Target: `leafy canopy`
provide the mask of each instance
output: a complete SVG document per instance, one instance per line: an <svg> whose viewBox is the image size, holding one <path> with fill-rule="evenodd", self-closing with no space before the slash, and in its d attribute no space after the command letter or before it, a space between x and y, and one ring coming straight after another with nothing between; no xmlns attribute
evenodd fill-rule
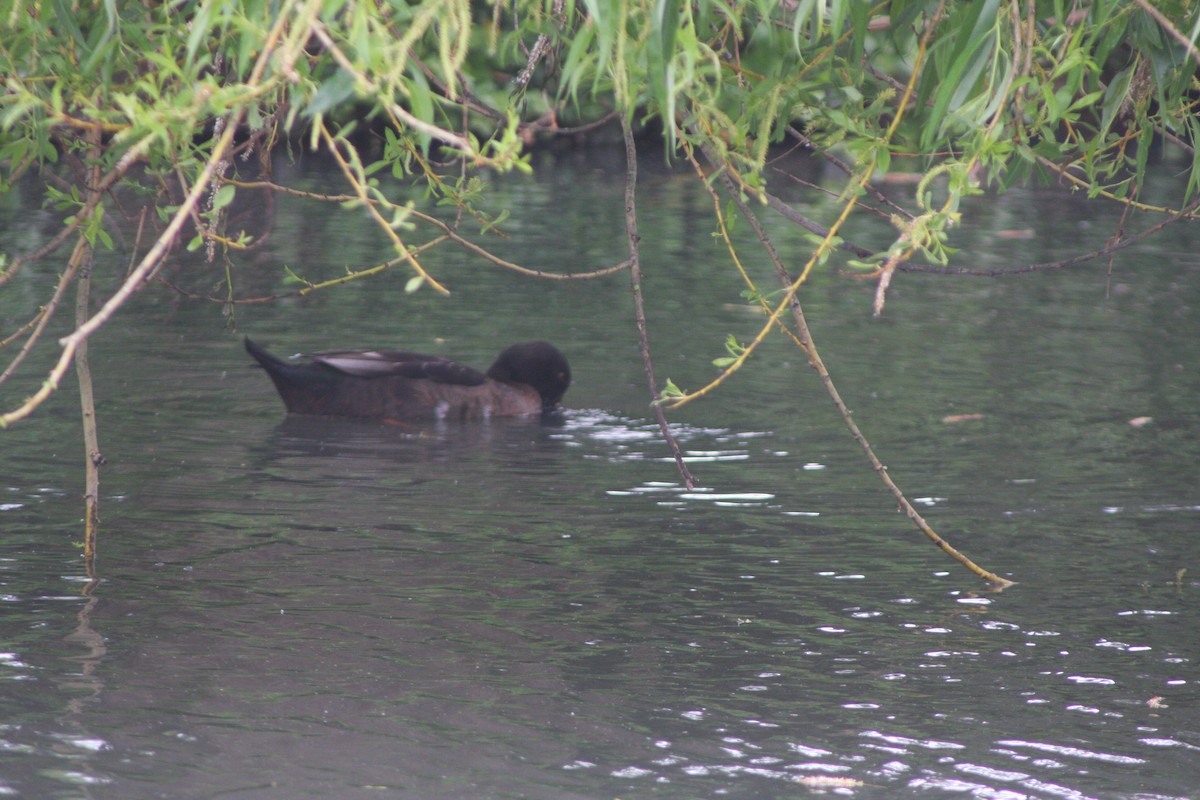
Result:
<svg viewBox="0 0 1200 800"><path fill-rule="evenodd" d="M400 263L414 271L410 289L447 289L420 264L420 249L451 242L510 269L460 226L474 220L484 240L505 216L488 212L477 170L530 170L527 145L553 136L577 133L619 118L660 129L667 158L695 163L707 182L718 180L741 199L767 203L815 235L807 271L839 251L880 277L918 262L941 266L952 262L951 234L964 196L980 190L980 175L1000 190L1036 176L1065 180L1092 194L1135 206L1153 144L1169 140L1193 155L1192 171L1174 214L1192 202L1197 180L1196 47L1190 42L1200 28L1197 5L1189 2L996 0L859 2L855 0L450 0L351 2L347 0L194 0L171 3L69 3L64 0L9 0L0 6L0 192L28 171L69 165L72 185L49 192L46 201L66 213L61 245L76 231L92 246L110 246L103 213L116 187L142 194L158 238L146 245L135 292L181 241L203 248L224 273L225 303L238 302L229 261L256 243L255 231L229 228L227 211L264 171L281 143L326 151L346 177L346 193L312 200L367 208L394 244L396 260L347 275L354 280ZM811 149L845 171L839 220L807 220L775 198L768 155L784 145ZM886 203L896 236L887 246L861 247L840 240L838 227L871 193L871 180L898 169L923 174L907 207ZM379 187L378 172L424 184L432 198L459 211L452 227L390 202ZM23 259L47 255L53 248L0 264L0 286L12 279ZM412 245L413 231L431 228L439 238ZM304 292L323 287L289 272ZM366 130L382 147L362 148Z"/></svg>

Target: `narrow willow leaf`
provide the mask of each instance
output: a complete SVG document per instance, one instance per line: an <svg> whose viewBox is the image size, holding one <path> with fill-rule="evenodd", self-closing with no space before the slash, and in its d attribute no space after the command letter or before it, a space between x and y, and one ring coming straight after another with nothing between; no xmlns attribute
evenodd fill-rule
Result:
<svg viewBox="0 0 1200 800"><path fill-rule="evenodd" d="M875 151L875 163L876 173L880 176L884 176L888 174L890 167L890 157L891 159L890 149L885 145L881 144Z"/></svg>
<svg viewBox="0 0 1200 800"><path fill-rule="evenodd" d="M814 16L814 11L820 4L814 0L800 0L795 5L795 12L792 25L792 42L796 53L803 53L805 49L803 39L808 43L813 42L820 31L809 31L806 36L806 21ZM818 12L816 17L819 26L820 17Z"/></svg>
<svg viewBox="0 0 1200 800"><path fill-rule="evenodd" d="M1076 111L1092 107L1103 95L1104 91L1096 91L1083 95L1068 106L1068 111Z"/></svg>
<svg viewBox="0 0 1200 800"><path fill-rule="evenodd" d="M976 0L961 7L962 18L957 28L961 33L955 38L949 59L949 65L944 73L936 74L937 87L928 119L921 136L922 147L929 147L944 127L945 118L952 101L957 97L960 103L992 56L992 49L986 46L986 40L993 36L999 0Z"/></svg>
<svg viewBox="0 0 1200 800"><path fill-rule="evenodd" d="M1188 115L1187 124L1192 154L1192 167L1190 172L1183 204L1186 206L1196 191L1197 183L1200 178L1200 121L1193 115Z"/></svg>
<svg viewBox="0 0 1200 800"><path fill-rule="evenodd" d="M64 0L54 0L53 5L58 24L65 32L81 46L86 46L86 40L76 21L76 13L69 3Z"/></svg>
<svg viewBox="0 0 1200 800"><path fill-rule="evenodd" d="M619 0L584 0L590 19L591 26L595 28L598 44L596 49L599 55L599 60L596 66L596 80L606 72L614 44L618 36L624 34L617 29L621 21L621 16L618 11Z"/></svg>
<svg viewBox="0 0 1200 800"><path fill-rule="evenodd" d="M432 124L434 120L434 105L433 94L423 72L415 64L410 68L409 79L404 85L408 88L411 111L414 116L423 121ZM423 155L428 157L431 138L429 134L419 131L413 131Z"/></svg>
<svg viewBox="0 0 1200 800"><path fill-rule="evenodd" d="M236 187L232 185L227 184L222 186L215 192L212 202L212 210L216 211L229 205L232 201L236 192Z"/></svg>
<svg viewBox="0 0 1200 800"><path fill-rule="evenodd" d="M83 73L88 74L97 72L101 63L106 60L108 56L114 52L120 41L113 37L111 28L100 28L98 25L94 36L95 42L89 42L90 52L82 67Z"/></svg>
<svg viewBox="0 0 1200 800"><path fill-rule="evenodd" d="M828 26L831 36L835 38L841 35L847 13L847 0L829 0L828 17ZM851 0L850 4L857 5L870 5L863 3L858 3Z"/></svg>
<svg viewBox="0 0 1200 800"><path fill-rule="evenodd" d="M346 71L339 69L336 73L322 84L305 109L306 116L313 117L323 113L340 104L354 94L356 78Z"/></svg>
<svg viewBox="0 0 1200 800"><path fill-rule="evenodd" d="M189 33L186 44L185 51L188 63L193 63L197 52L202 42L209 37L212 25L212 17L215 10L220 4L208 2L209 3L200 3L197 11L189 26Z"/></svg>
<svg viewBox="0 0 1200 800"><path fill-rule="evenodd" d="M990 35L979 48L971 53L961 77L957 78L958 82L949 98L945 113L953 114L964 106L971 95L975 94L978 81L980 76L986 68L990 66L994 56L996 37ZM976 120L965 120L969 124Z"/></svg>
<svg viewBox="0 0 1200 800"><path fill-rule="evenodd" d="M563 80L561 92L574 99L578 99L581 80L590 67L591 59L595 58L596 54L591 46L594 40L595 32L594 25L585 25L572 40L562 67Z"/></svg>
<svg viewBox="0 0 1200 800"><path fill-rule="evenodd" d="M1114 76L1109 82L1101 102L1101 120L1100 133L1101 137L1106 136L1127 98L1135 66L1131 65Z"/></svg>
<svg viewBox="0 0 1200 800"><path fill-rule="evenodd" d="M651 35L648 43L647 58L648 79L651 96L659 106L667 139L667 150L673 150L675 146L675 127L673 123L675 115L675 93L673 61L676 36L679 26L680 0L656 0L651 19Z"/></svg>

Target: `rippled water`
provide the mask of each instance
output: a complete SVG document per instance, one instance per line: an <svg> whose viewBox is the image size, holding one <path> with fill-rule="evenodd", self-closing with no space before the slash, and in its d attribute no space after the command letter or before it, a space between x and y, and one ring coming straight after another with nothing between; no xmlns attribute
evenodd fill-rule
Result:
<svg viewBox="0 0 1200 800"><path fill-rule="evenodd" d="M561 426L519 422L411 428L286 418L264 375L254 370L216 308L150 294L94 344L105 472L98 587L87 597L79 550L79 431L69 389L38 417L0 435L0 795L40 798L778 798L822 792L840 797L1193 798L1200 789L1196 606L1200 549L1197 322L1200 271L1186 261L1189 232L1118 264L1117 269L981 282L900 276L884 320L869 319L870 288L829 275L813 285L809 315L841 388L895 476L943 536L1018 585L994 594L912 531L839 426L808 367L780 341L715 398L671 415L697 487L685 488L649 415L623 279L586 286L537 284L446 260L454 299L404 295L404 275L303 302L239 309L237 328L283 351L383 343L447 353L484 366L501 343L538 336L560 343L577 374ZM736 282L715 271L701 196L671 176L651 176L646 187L647 296L660 375L695 388L729 332L752 336L756 320L740 308ZM549 186L510 185L519 258L578 268L617 258L620 187L586 164L565 166ZM1041 260L1048 243L1080 236L1081 209L1034 192L996 206L1006 225L1059 226L1033 242L994 241L986 229L964 231L970 245L1003 262ZM337 272L345 262L327 239L369 250L369 233L326 230L322 219L305 239L277 236L271 262L243 278L269 287L278 264ZM6 331L40 300L9 294L0 296ZM9 405L40 378L0 395ZM280 227L306 225L282 209Z"/></svg>

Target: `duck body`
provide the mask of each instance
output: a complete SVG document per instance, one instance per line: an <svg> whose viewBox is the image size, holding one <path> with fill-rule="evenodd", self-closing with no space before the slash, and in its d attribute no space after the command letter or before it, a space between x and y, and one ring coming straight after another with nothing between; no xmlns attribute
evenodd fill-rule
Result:
<svg viewBox="0 0 1200 800"><path fill-rule="evenodd" d="M272 380L289 413L385 420L478 420L493 417L546 416L554 413L570 382L570 368L563 354L547 342L518 343L503 351L486 373L442 357L404 351L374 350L328 350L304 355L307 361L282 360L247 338L245 348Z"/></svg>

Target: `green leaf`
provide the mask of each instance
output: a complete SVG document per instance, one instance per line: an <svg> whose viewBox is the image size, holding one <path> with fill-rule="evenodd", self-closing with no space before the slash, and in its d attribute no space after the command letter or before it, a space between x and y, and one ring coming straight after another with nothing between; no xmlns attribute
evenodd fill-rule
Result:
<svg viewBox="0 0 1200 800"><path fill-rule="evenodd" d="M943 72L930 72L937 82L932 108L921 136L922 147L928 148L945 125L946 114L954 101L956 109L974 87L983 69L991 60L995 43L994 30L996 23L999 0L976 0L960 6L961 19L955 19L957 31L948 61L949 67Z"/></svg>
<svg viewBox="0 0 1200 800"><path fill-rule="evenodd" d="M213 2L204 2L199 4L195 15L190 21L188 26L189 30L185 51L188 63L195 62L195 57L202 41L210 36L211 32L213 14L220 4Z"/></svg>
<svg viewBox="0 0 1200 800"><path fill-rule="evenodd" d="M587 70L588 60L597 57L591 46L595 38L595 28L591 25L585 25L572 39L562 66L562 73L565 78L561 91L564 96L569 96L577 100L579 96L580 81Z"/></svg>
<svg viewBox="0 0 1200 800"><path fill-rule="evenodd" d="M665 382L664 386L661 390L658 402L665 402L685 396L685 392L678 387L669 377Z"/></svg>
<svg viewBox="0 0 1200 800"><path fill-rule="evenodd" d="M1057 120L1062 118L1062 108L1052 84L1047 83L1042 85L1041 95L1048 115L1051 120Z"/></svg>
<svg viewBox="0 0 1200 800"><path fill-rule="evenodd" d="M220 187L213 196L212 205L212 210L217 211L229 205L232 201L236 193L236 187L229 184L225 184Z"/></svg>
<svg viewBox="0 0 1200 800"><path fill-rule="evenodd" d="M83 74L90 74L96 71L100 63L116 50L119 40L112 36L113 28L104 29L98 41L91 45L90 53L82 66Z"/></svg>
<svg viewBox="0 0 1200 800"><path fill-rule="evenodd" d="M1135 65L1132 64L1125 69L1118 73L1109 81L1101 103L1101 123L1099 132L1102 137L1106 136L1127 98L1135 69Z"/></svg>
<svg viewBox="0 0 1200 800"><path fill-rule="evenodd" d="M86 46L86 40L76 21L77 13L66 0L53 0L53 5L58 27L79 45Z"/></svg>
<svg viewBox="0 0 1200 800"><path fill-rule="evenodd" d="M675 148L675 129L676 89L674 79L674 47L680 24L680 0L655 0L651 18L651 30L647 53L649 87L651 96L659 106L669 152Z"/></svg>
<svg viewBox="0 0 1200 800"><path fill-rule="evenodd" d="M619 28L623 20L619 12L620 0L583 0L590 18L587 26L595 29L598 42L596 49L599 59L595 69L597 79L606 72L615 41L619 35L625 35Z"/></svg>
<svg viewBox="0 0 1200 800"><path fill-rule="evenodd" d="M741 345L733 334L728 334L724 344L725 349L735 358L740 357L745 351L745 347Z"/></svg>
<svg viewBox="0 0 1200 800"><path fill-rule="evenodd" d="M425 75L415 63L409 70L410 81L406 83L409 93L412 114L422 121L434 123L434 105L433 94ZM423 155L428 157L431 138L429 134L419 131L414 131L415 136Z"/></svg>
<svg viewBox="0 0 1200 800"><path fill-rule="evenodd" d="M876 172L880 177L888 174L890 167L891 152L887 146L881 143L881 145L875 149L875 164Z"/></svg>
<svg viewBox="0 0 1200 800"><path fill-rule="evenodd" d="M1080 110L1093 107L1097 101L1104 95L1104 91L1097 91L1085 94L1069 105L1068 112Z"/></svg>
<svg viewBox="0 0 1200 800"><path fill-rule="evenodd" d="M344 70L339 69L334 75L322 84L304 111L306 116L315 117L339 105L353 95L355 91L356 78Z"/></svg>

